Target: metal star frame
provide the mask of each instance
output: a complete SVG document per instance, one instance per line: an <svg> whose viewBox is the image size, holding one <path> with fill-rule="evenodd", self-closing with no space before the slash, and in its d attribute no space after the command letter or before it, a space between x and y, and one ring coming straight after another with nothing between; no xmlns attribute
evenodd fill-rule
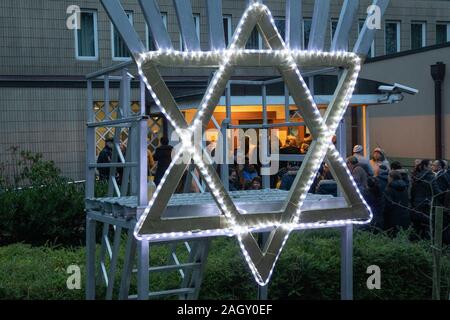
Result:
<svg viewBox="0 0 450 320"><path fill-rule="evenodd" d="M142 54L137 62L140 73L155 101L181 138L182 144L135 227L135 238L153 241L161 241L165 239L225 234L236 235L245 258L259 285L267 285L280 253L292 230L366 223L371 219L372 213L364 200L344 162L332 142L332 138L349 104L359 72L361 60L356 54L344 52L324 52L294 51L287 48L278 32L269 9L258 1L247 8L236 30L229 48L221 51L205 52L158 51ZM277 68L289 89L291 95L314 139L284 204L280 211L249 214L241 214L222 183L207 152L193 142L194 133L207 126L218 102L236 66L271 66ZM218 67L209 85L192 122L188 125L157 69L158 66L199 67ZM166 219L162 216L173 193L192 159L205 181L220 212L221 216ZM342 190L348 206L344 208L301 210L307 193L321 164L325 159ZM322 118L307 85L300 74L299 67L329 67L342 67L342 73L333 98ZM244 50L245 44L256 25L270 50ZM268 231L272 231L262 251L250 232Z"/></svg>

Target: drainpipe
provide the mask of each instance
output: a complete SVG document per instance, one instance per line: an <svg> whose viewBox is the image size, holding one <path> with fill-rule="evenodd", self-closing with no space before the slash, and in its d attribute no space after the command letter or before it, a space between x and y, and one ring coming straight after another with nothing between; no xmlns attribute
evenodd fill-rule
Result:
<svg viewBox="0 0 450 320"><path fill-rule="evenodd" d="M431 75L435 83L435 149L435 159L442 159L443 155L442 132L442 126L443 122L442 113L442 84L444 80L445 76L445 71L446 65L441 62L437 62L436 64L431 66Z"/></svg>

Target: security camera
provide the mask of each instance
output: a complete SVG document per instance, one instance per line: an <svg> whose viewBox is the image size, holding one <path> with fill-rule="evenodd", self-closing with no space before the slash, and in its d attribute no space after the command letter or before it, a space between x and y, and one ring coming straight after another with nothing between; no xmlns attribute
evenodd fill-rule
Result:
<svg viewBox="0 0 450 320"><path fill-rule="evenodd" d="M398 94L405 93L413 95L417 94L419 91L416 89L409 87L396 83L395 82L393 86L385 85L379 86L378 90L391 94Z"/></svg>

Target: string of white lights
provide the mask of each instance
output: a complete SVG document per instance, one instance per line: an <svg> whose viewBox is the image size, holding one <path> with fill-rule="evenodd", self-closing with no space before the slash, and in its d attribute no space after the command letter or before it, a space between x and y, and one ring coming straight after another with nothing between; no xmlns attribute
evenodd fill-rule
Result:
<svg viewBox="0 0 450 320"><path fill-rule="evenodd" d="M349 224L358 224L367 222L350 219L311 223L301 223L301 208L317 172L327 153L333 157L345 170L361 201L370 213L369 222L373 214L365 202L343 160L332 143L332 138L343 116L352 96L360 69L361 60L356 54L347 52L328 52L297 50L289 50L285 45L275 25L274 20L267 6L255 1L246 10L236 29L229 49L205 52L200 51L192 52L169 50L160 50L142 54L137 61L139 73L156 104L181 138L182 146L175 156L144 211L137 222L134 234L137 239L148 241L189 237L206 237L212 234L236 235L245 258L257 282L261 285L268 284L276 262L292 230L342 226ZM229 80L234 65L243 65L251 56L259 55L260 61L276 58L276 61L283 61L296 75L295 81L299 83L308 102L308 108L304 108L308 120L316 132L312 147L304 164L307 168L304 179L300 179L295 194L299 196L292 203L296 209L293 213L288 222L274 221L261 222L256 225L246 225L245 219L239 219L240 213L224 188L210 161L200 146L194 144L193 139L194 132L208 122L218 99L222 93L223 84ZM205 180L220 210L225 216L229 226L223 229L211 229L196 231L144 234L139 233L159 196L177 161L186 152L193 160L202 176ZM159 85L158 80L152 87L145 73L145 68L150 66L153 68L158 65L186 65L190 66L205 65L218 67L194 118L189 127L178 110L169 110L159 98L155 88ZM343 94L338 96L325 120L322 117L298 68L301 64L318 65L332 65L348 69L341 90ZM251 233L271 228L283 233L284 237L267 276L262 276L246 248L246 238L251 237ZM245 44L241 38L244 26L262 15L267 16L283 49L247 50L242 48Z"/></svg>

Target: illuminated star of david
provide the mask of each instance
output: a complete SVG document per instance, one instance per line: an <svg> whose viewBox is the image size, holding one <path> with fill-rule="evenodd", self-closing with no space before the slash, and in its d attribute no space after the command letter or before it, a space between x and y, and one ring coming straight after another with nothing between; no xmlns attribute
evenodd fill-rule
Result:
<svg viewBox="0 0 450 320"><path fill-rule="evenodd" d="M138 62L139 72L158 106L181 138L182 143L144 212L135 227L135 237L140 238L155 239L188 235L207 236L211 230L222 230L224 234L235 234L248 264L258 283L263 286L268 283L277 259L292 230L355 223L363 223L370 220L371 212L358 190L344 162L332 142L332 138L350 102L360 67L360 58L352 53L337 53L293 51L286 47L277 30L269 9L260 3L254 3L245 12L238 26L228 49L216 52L194 52L160 51L145 53ZM279 70L301 115L314 138L281 211L249 215L240 213L220 179L207 152L193 142L194 132L208 124L235 66L274 66ZM209 188L223 218L211 217L184 219L163 219L162 214L192 159ZM188 124L157 70L157 66L218 66L191 124ZM348 207L323 210L302 211L302 206L319 167L325 158L348 203ZM323 118L299 71L298 66L313 67L333 66L344 69L332 100ZM245 44L256 24L271 50L244 50ZM262 251L250 232L266 230L268 226L273 228L265 246ZM183 156L183 164L179 161Z"/></svg>

